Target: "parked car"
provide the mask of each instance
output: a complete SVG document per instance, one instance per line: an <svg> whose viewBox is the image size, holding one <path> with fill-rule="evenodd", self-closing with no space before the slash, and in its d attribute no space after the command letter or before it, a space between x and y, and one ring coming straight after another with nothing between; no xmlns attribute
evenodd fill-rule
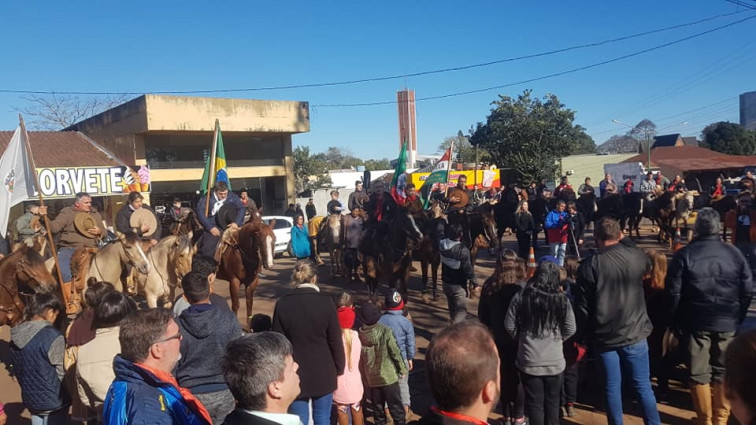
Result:
<svg viewBox="0 0 756 425"><path fill-rule="evenodd" d="M287 216L263 216L262 218L263 222L269 225L272 223L273 231L276 237L275 249L274 253L277 255L287 252L291 258L293 257L291 245L291 228L293 227L294 223L292 218Z"/></svg>

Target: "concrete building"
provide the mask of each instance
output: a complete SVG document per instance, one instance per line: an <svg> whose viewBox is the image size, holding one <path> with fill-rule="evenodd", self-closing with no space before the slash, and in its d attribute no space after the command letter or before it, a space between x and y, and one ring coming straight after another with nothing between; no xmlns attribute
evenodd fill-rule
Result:
<svg viewBox="0 0 756 425"><path fill-rule="evenodd" d="M594 186L597 186L604 177L604 165L620 163L636 154L629 154L598 155L594 154L584 154L568 156L561 159L560 170L560 176L567 176L571 185L577 190L579 185L583 183L586 177L590 177Z"/></svg>
<svg viewBox="0 0 756 425"><path fill-rule="evenodd" d="M740 124L750 130L756 130L756 91L740 94Z"/></svg>
<svg viewBox="0 0 756 425"><path fill-rule="evenodd" d="M415 94L414 90L397 91L397 100L399 124L399 149L406 140L407 144L407 168L414 168L417 155L417 136L416 121Z"/></svg>
<svg viewBox="0 0 756 425"><path fill-rule="evenodd" d="M272 213L284 210L287 204L295 201L295 189L293 173L292 135L310 131L309 103L305 102L144 95L73 125L66 130L80 131L105 147L127 165L138 166L149 165L152 191L150 195L152 205L169 205L175 196L195 203L206 159L210 155L215 119L219 120L224 143L230 181L233 190L247 188L251 197Z"/></svg>

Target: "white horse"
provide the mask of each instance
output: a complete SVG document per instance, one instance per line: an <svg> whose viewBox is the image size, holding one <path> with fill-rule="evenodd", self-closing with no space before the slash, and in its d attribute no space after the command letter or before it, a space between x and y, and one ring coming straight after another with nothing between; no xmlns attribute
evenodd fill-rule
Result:
<svg viewBox="0 0 756 425"><path fill-rule="evenodd" d="M170 236L162 239L151 249L147 255L149 262L149 272L145 274L138 273L135 279L138 293L144 295L148 308L156 308L158 300L162 301L164 307L170 308L175 297L176 288L180 283L182 278L191 271L192 261L196 249L192 244L192 233L187 234Z"/></svg>

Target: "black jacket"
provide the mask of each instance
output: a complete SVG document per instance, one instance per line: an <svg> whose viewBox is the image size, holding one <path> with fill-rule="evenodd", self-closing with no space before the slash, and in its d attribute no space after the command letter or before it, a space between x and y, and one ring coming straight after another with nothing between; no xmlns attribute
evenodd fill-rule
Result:
<svg viewBox="0 0 756 425"><path fill-rule="evenodd" d="M666 289L671 296L674 315L674 326L685 331L697 331L726 332L735 331L745 318L751 301L753 288L751 271L748 262L737 248L721 241L718 236L708 236L698 238L676 253L671 261L665 283Z"/></svg>
<svg viewBox="0 0 756 425"><path fill-rule="evenodd" d="M397 213L398 207L390 192L384 191L383 195L381 209L382 211L381 222L390 222ZM378 207L378 200L375 194L372 194L364 205L365 207L368 218L368 225L372 225L377 222L376 211Z"/></svg>
<svg viewBox="0 0 756 425"><path fill-rule="evenodd" d="M462 242L449 239L442 239L439 244L442 267L442 282L446 284L465 286L468 280L475 286L479 286L472 267L470 251Z"/></svg>
<svg viewBox="0 0 756 425"><path fill-rule="evenodd" d="M293 358L299 365L299 372L301 392L299 398L318 397L333 392L337 386L337 376L343 374L346 361L341 331L337 316L336 306L331 297L320 293L312 288L300 287L279 299L275 305L272 323L272 329L285 335L293 345Z"/></svg>
<svg viewBox="0 0 756 425"><path fill-rule="evenodd" d="M651 262L644 252L639 249L619 243L582 261L578 270L577 283L574 294L576 301L578 326L591 341L600 349L619 348L633 344L648 337L652 329L652 324L647 314L643 286L643 277Z"/></svg>
<svg viewBox="0 0 756 425"><path fill-rule="evenodd" d="M305 207L307 217L308 221L317 215L317 211L315 205L313 204L308 203Z"/></svg>
<svg viewBox="0 0 756 425"><path fill-rule="evenodd" d="M247 412L241 409L237 408L228 415L224 420L223 425L279 425L279 423L270 420Z"/></svg>
<svg viewBox="0 0 756 425"><path fill-rule="evenodd" d="M126 233L128 231L135 231L136 234L141 237L142 235L141 229L132 228L130 223L131 217L134 211L129 204L125 204L116 216L116 230L122 233ZM163 227L158 224L156 230L149 238L151 239L160 240ZM143 205L142 208L144 208L155 214L153 210L147 205ZM161 223L159 219L157 223Z"/></svg>
<svg viewBox="0 0 756 425"><path fill-rule="evenodd" d="M535 231L535 227L534 220L532 214L528 213L529 214L521 213L520 214L514 213L514 219L515 227L517 234L520 234Z"/></svg>

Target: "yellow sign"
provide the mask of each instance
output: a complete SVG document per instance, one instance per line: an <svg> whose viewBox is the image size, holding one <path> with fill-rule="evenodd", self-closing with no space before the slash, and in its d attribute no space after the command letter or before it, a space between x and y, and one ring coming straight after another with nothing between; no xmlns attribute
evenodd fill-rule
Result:
<svg viewBox="0 0 756 425"><path fill-rule="evenodd" d="M499 169L494 170L477 170L477 183L479 189L487 189L491 187L499 188L501 185ZM458 178L463 175L467 178L466 184L469 189L474 189L475 181L475 170L471 170L457 171L451 170L449 178L449 188L457 185ZM419 189L423 184L430 174L428 171L424 173L415 173L411 174L411 182Z"/></svg>

